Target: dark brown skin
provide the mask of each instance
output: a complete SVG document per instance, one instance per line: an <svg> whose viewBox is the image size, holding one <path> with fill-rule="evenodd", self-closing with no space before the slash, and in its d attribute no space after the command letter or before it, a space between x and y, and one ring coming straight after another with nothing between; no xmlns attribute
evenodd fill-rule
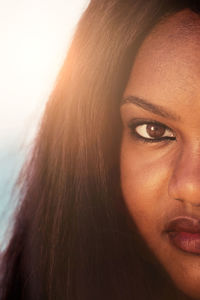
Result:
<svg viewBox="0 0 200 300"><path fill-rule="evenodd" d="M175 216L191 216L200 218L200 17L189 10L185 10L167 18L159 24L155 28L142 44L135 61L130 78L124 93L124 98L134 96L142 99L149 103L163 109L160 116L148 106L142 108L140 103L135 104L125 100L121 107L121 114L124 127L121 151L121 180L123 196L131 215L144 239L159 261L163 266L177 287L187 295L196 299L200 299L200 256L187 253L175 248L169 241L168 236L164 231L165 224ZM147 121L161 122L165 127L158 125L146 126ZM146 143L133 134L137 130L138 134L146 139ZM157 142L149 142L147 141L157 138ZM162 137L168 138L162 141ZM138 118L141 123L137 124Z"/></svg>

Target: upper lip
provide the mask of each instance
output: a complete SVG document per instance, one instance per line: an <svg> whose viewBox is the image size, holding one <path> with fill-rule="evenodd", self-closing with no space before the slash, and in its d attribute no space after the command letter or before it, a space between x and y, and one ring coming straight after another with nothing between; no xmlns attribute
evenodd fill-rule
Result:
<svg viewBox="0 0 200 300"><path fill-rule="evenodd" d="M183 232L196 233L200 233L200 219L191 217L184 216L180 216L175 218L174 218L166 224L165 231L168 232Z"/></svg>

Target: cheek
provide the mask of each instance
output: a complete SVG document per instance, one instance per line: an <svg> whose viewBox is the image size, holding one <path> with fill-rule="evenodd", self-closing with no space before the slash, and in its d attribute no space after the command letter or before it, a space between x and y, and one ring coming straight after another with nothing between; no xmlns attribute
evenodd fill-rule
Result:
<svg viewBox="0 0 200 300"><path fill-rule="evenodd" d="M134 144L125 136L122 141L121 154L121 184L124 200L138 228L144 235L157 226L156 220L165 212L168 206L168 182L169 180L171 167L170 162L169 155L159 150L151 151L147 150L150 146L145 144L138 146Z"/></svg>

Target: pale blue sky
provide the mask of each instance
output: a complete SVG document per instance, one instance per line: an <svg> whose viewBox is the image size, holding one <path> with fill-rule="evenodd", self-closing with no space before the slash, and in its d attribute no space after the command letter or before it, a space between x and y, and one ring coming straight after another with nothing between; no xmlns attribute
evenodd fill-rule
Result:
<svg viewBox="0 0 200 300"><path fill-rule="evenodd" d="M58 72L64 59L79 17L87 6L89 0L0 0L0 87L1 91L0 104L0 248L3 248L5 244L5 231L8 226L9 216L13 210L14 204L11 194L12 188L25 157L31 146L44 106L53 87Z"/></svg>

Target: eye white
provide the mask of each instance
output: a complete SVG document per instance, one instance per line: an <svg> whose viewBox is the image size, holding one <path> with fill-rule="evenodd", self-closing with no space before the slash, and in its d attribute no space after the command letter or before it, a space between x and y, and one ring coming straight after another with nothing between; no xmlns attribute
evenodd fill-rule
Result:
<svg viewBox="0 0 200 300"><path fill-rule="evenodd" d="M143 125L138 125L135 129L137 133L138 134L143 137L145 138L152 139L156 139L154 138L148 134L147 130L147 126L150 124L141 124ZM174 137L174 135L172 131L170 129L166 128L163 135L160 137ZM153 123L152 126L154 126ZM155 126L157 126L156 123Z"/></svg>

